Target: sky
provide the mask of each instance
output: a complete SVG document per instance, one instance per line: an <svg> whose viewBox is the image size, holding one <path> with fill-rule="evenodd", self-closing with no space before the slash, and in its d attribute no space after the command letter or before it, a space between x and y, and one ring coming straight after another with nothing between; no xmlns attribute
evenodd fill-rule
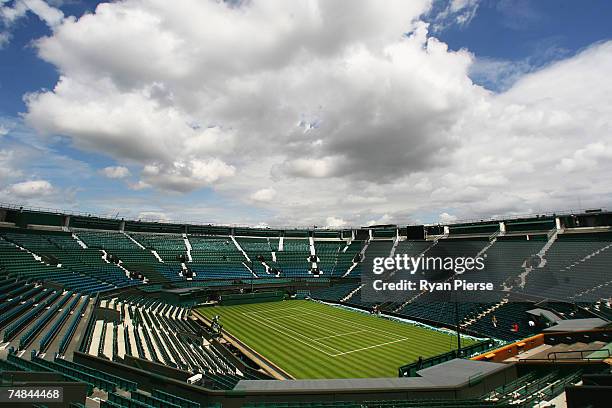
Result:
<svg viewBox="0 0 612 408"><path fill-rule="evenodd" d="M353 227L384 223L440 223L577 209L612 208L612 65L612 1L517 0L298 0L294 1L132 0L105 2L78 0L0 0L0 202L140 219L267 226L302 226Z"/></svg>

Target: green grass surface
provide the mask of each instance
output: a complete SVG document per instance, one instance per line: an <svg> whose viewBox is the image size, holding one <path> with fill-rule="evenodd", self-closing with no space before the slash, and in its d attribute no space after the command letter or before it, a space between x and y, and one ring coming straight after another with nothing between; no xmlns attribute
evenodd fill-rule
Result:
<svg viewBox="0 0 612 408"><path fill-rule="evenodd" d="M200 313L209 318L220 314L223 328L297 379L328 378L354 378L397 377L399 366L416 360L420 356L427 357L446 352L456 347L456 336L405 323L390 320L354 311L305 300L286 301L230 306L207 307L198 309ZM467 345L474 342L466 338L463 343Z"/></svg>

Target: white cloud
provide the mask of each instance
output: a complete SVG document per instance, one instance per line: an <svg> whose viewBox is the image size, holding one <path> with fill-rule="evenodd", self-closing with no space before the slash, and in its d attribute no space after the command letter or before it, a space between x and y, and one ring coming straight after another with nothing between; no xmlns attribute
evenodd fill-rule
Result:
<svg viewBox="0 0 612 408"><path fill-rule="evenodd" d="M508 60L504 60L482 57L475 60L469 71L470 76L476 82L490 89L505 91L511 87L514 83L527 73L534 69L529 60L522 60L516 61Z"/></svg>
<svg viewBox="0 0 612 408"><path fill-rule="evenodd" d="M431 190L432 189L432 185L430 180L426 177L425 178L418 180L418 182L417 183L413 185L412 189L415 191L420 192L426 192Z"/></svg>
<svg viewBox="0 0 612 408"><path fill-rule="evenodd" d="M366 226L392 224L397 222L392 215L387 214L383 214L380 218L366 222Z"/></svg>
<svg viewBox="0 0 612 408"><path fill-rule="evenodd" d="M8 25L12 24L19 19L23 17L27 13L28 9L26 5L23 1L14 1L11 6L9 1L2 1L0 4L0 20L4 25Z"/></svg>
<svg viewBox="0 0 612 408"><path fill-rule="evenodd" d="M255 191L250 197L252 201L263 203L272 203L276 195L276 191L274 189L270 188L265 188Z"/></svg>
<svg viewBox="0 0 612 408"><path fill-rule="evenodd" d="M251 2L237 8L228 8L225 3L186 2L179 8L163 4L149 5L128 1L97 6L96 13L77 20L66 20L53 35L38 42L40 56L56 65L63 75L53 90L28 95L28 121L40 131L68 135L79 148L107 153L124 160L147 164L154 161L160 171L157 178L144 180L155 186L186 191L201 188L201 183L165 182L173 175L175 157L180 156L187 167L196 160L213 161L233 169L239 161L252 160L283 143L285 175L314 178L351 174L361 166L358 155L366 155L374 142L366 139L374 133L392 143L405 137L402 122L390 127L370 115L363 115L359 133L353 123L343 127L339 119L347 115L360 114L361 98L374 97L379 110L391 118L405 116L404 112L392 107L407 92L429 88L426 99L409 107L414 111L406 120L411 121L431 110L445 109L447 89L435 85L440 78L407 79L401 71L425 64L427 54L443 56L445 47L433 40L426 44L425 27L414 19L427 8L428 2L388 2L384 8L372 1L364 1L357 7L345 7L340 2L288 3ZM450 54L453 77L471 58L464 53ZM385 161L375 173L383 172L394 162L411 163L411 150ZM387 101L388 89L378 89L378 81L390 77L397 83L395 96ZM444 141L432 141L415 159L434 153ZM201 15L209 24L185 25L185 16ZM308 133L295 126L296 118L312 117ZM361 36L354 36L353 27L361 22ZM296 101L299 97L303 103L277 104L278 100ZM356 157L342 156L349 145ZM324 106L326 117L316 118L320 106ZM413 36L402 39L402 32L416 30ZM322 95L314 89L329 87L328 95ZM236 58L227 58L226 50L231 48ZM373 177L377 175L364 172L355 177ZM336 100L339 94L345 94L344 103ZM311 158L298 157L309 150ZM107 53L109 43L113 45L113 53ZM382 71L377 79L371 73ZM325 141L320 134L331 134ZM254 41L246 45L244 38Z"/></svg>
<svg viewBox="0 0 612 408"><path fill-rule="evenodd" d="M61 10L57 8L51 6L44 1L40 0L21 0L28 8L50 27L54 27L60 24L63 20L64 16Z"/></svg>
<svg viewBox="0 0 612 408"><path fill-rule="evenodd" d="M479 6L480 0L450 0L444 8L434 16L433 20L434 24L433 27L436 32L442 31L452 25L456 25L460 27L467 26L475 16Z"/></svg>
<svg viewBox="0 0 612 408"><path fill-rule="evenodd" d="M114 179L120 179L128 177L130 174L130 172L128 168L123 166L110 166L104 168L100 170L100 173L109 178Z"/></svg>
<svg viewBox="0 0 612 408"><path fill-rule="evenodd" d="M194 189L210 186L219 180L233 176L235 172L234 167L226 164L222 161L217 159L205 160L193 159L189 161L175 161L169 164L158 163L146 165L141 173L142 181L147 185L154 185L164 190L183 192L188 192Z"/></svg>
<svg viewBox="0 0 612 408"><path fill-rule="evenodd" d="M245 2L231 7L222 2L183 1L178 7L175 3L127 1L100 4L94 13L75 19L64 19L50 36L37 41L39 55L58 68L62 76L53 89L28 94L26 120L43 133L66 135L77 148L106 155L139 171L139 180L129 187L185 192L208 188L235 205L265 205L270 214L252 216L273 225L324 225L329 217L352 224L408 222L413 217L430 219L450 208L457 219L571 207L578 187L589 181L590 188L580 192L582 203L612 204L612 182L599 175L612 171L606 152L612 144L612 82L612 42L597 44L572 57L526 72L520 67L476 59L468 50L453 51L430 34L430 28L421 20L432 4L427 1L377 1ZM495 93L473 84L470 77L475 70L486 76L502 70L503 92ZM448 3L453 16L467 22L479 3L472 1Z"/></svg>
<svg viewBox="0 0 612 408"><path fill-rule="evenodd" d="M7 32L3 32L0 32L0 49L4 48L10 41L10 34Z"/></svg>
<svg viewBox="0 0 612 408"><path fill-rule="evenodd" d="M327 158L316 159L314 158L310 159L300 158L284 163L281 168L284 173L290 176L310 178L326 178L335 176L340 169L339 165L342 159L339 157L325 157Z"/></svg>
<svg viewBox="0 0 612 408"><path fill-rule="evenodd" d="M19 177L22 175L22 171L18 167L18 158L16 153L14 150L6 149L2 149L0 152L0 181L10 180L12 178Z"/></svg>
<svg viewBox="0 0 612 408"><path fill-rule="evenodd" d="M33 198L48 195L53 192L53 187L49 181L43 180L31 180L10 185L7 190L8 194L12 195L18 198Z"/></svg>
<svg viewBox="0 0 612 408"><path fill-rule="evenodd" d="M9 43L12 36L12 30L16 22L26 16L28 12L31 12L43 21L49 28L53 29L63 22L64 18L63 12L58 8L42 0L15 0L11 2L10 0L2 0L0 3L0 28L4 28L0 33L0 50Z"/></svg>
<svg viewBox="0 0 612 408"><path fill-rule="evenodd" d="M576 150L571 156L562 158L560 163L556 167L556 169L562 172L574 172L584 170L596 170L606 163L612 160L612 146L601 143L591 143L581 149Z"/></svg>
<svg viewBox="0 0 612 408"><path fill-rule="evenodd" d="M329 228L340 228L345 227L349 224L346 221L340 218L332 217L327 217L326 220L326 227Z"/></svg>
<svg viewBox="0 0 612 408"><path fill-rule="evenodd" d="M158 221L165 222L170 221L170 217L164 212L160 211L143 211L138 213L138 214L135 219L150 221Z"/></svg>
<svg viewBox="0 0 612 408"><path fill-rule="evenodd" d="M141 180L138 181L134 183L128 183L128 188L132 190L137 191L148 189L152 187L152 186L145 182Z"/></svg>
<svg viewBox="0 0 612 408"><path fill-rule="evenodd" d="M457 221L457 217L446 212L444 212L439 214L438 222L442 224L446 224L455 222Z"/></svg>

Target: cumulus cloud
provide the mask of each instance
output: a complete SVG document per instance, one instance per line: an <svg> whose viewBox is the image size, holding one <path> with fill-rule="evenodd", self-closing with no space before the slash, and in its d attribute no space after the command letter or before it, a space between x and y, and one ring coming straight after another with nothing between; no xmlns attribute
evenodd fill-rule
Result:
<svg viewBox="0 0 612 408"><path fill-rule="evenodd" d="M457 217L446 212L444 212L439 214L438 221L439 223L444 224L452 223L456 221L457 221Z"/></svg>
<svg viewBox="0 0 612 408"><path fill-rule="evenodd" d="M388 214L383 214L380 218L372 220L367 221L365 226L382 225L390 224L398 222L396 221L392 215Z"/></svg>
<svg viewBox="0 0 612 408"><path fill-rule="evenodd" d="M120 179L128 177L130 174L130 172L128 168L123 166L110 166L104 168L100 170L100 173L109 178L114 179Z"/></svg>
<svg viewBox="0 0 612 408"><path fill-rule="evenodd" d="M42 0L21 0L27 7L31 11L36 15L50 27L54 27L58 25L63 21L64 15L62 11L57 8L50 5L46 2Z"/></svg>
<svg viewBox="0 0 612 408"><path fill-rule="evenodd" d="M342 158L338 157L328 157L324 158L312 158L308 159L304 158L299 158L285 162L282 167L282 171L287 175L291 176L307 178L326 178L339 175L340 167Z"/></svg>
<svg viewBox="0 0 612 408"><path fill-rule="evenodd" d="M345 227L349 224L346 221L340 218L332 217L327 217L326 220L326 227L329 228L340 228Z"/></svg>
<svg viewBox="0 0 612 408"><path fill-rule="evenodd" d="M536 69L499 65L497 61L481 61L467 50L453 51L434 36L422 17L432 9L430 1L334 1L290 2L254 1L232 4L191 0L176 3L127 1L100 4L93 13L65 20L36 44L40 57L57 67L61 75L54 88L27 94L27 122L42 133L66 135L77 148L102 154L129 165L139 179L129 187L186 193L205 188L238 205L259 205L271 210L264 221L272 225L324 225L329 217L354 225L409 221L415 218L436 221L437 215L451 209L456 218L567 208L575 188L589 179L591 192L581 192L582 203L610 203L612 183L596 175L612 171L605 152L611 144L612 42L598 43L576 55ZM501 68L508 83L498 93L474 84L470 78L476 68L484 77ZM476 11L478 1L450 1L448 15L466 24Z"/></svg>
<svg viewBox="0 0 612 408"><path fill-rule="evenodd" d="M18 198L33 198L48 195L53 192L53 187L49 181L43 180L31 180L13 184L8 187L7 192L12 195Z"/></svg>
<svg viewBox="0 0 612 408"><path fill-rule="evenodd" d="M253 193L250 197L252 201L263 203L269 203L273 201L276 195L276 191L274 189L270 188L265 188L257 191Z"/></svg>
<svg viewBox="0 0 612 408"><path fill-rule="evenodd" d="M565 157L557 164L556 169L563 172L573 172L583 170L596 170L602 166L605 163L612 160L612 146L601 143L591 143L581 149L576 150L570 157Z"/></svg>
<svg viewBox="0 0 612 408"><path fill-rule="evenodd" d="M16 22L26 16L29 11L42 20L49 28L53 29L63 22L64 18L63 12L58 8L42 0L0 0L0 31L0 49L7 45L10 41L12 34L12 30Z"/></svg>
<svg viewBox="0 0 612 408"><path fill-rule="evenodd" d="M143 211L138 213L136 217L136 219L142 220L164 222L170 221L170 217L164 212L160 211Z"/></svg>
<svg viewBox="0 0 612 408"><path fill-rule="evenodd" d="M138 182L132 183L128 183L129 190L130 189L136 191L138 191L148 189L152 187L152 186L145 182L141 180L136 181Z"/></svg>
<svg viewBox="0 0 612 408"><path fill-rule="evenodd" d="M22 171L18 167L18 159L17 155L15 151L10 149L2 149L0 152L0 180L8 180L13 177L19 177L22 175Z"/></svg>
<svg viewBox="0 0 612 408"><path fill-rule="evenodd" d="M27 120L40 131L69 135L77 147L107 153L125 160L160 163L158 178L143 181L166 188L177 185L180 192L201 188L200 183L168 183L176 156L182 156L186 166L197 160L214 160L229 169L241 160L251 160L283 144L281 176L319 178L339 175L364 179L380 178L395 166L407 170L435 162L426 160L451 144L444 137L432 138L417 149L408 148L421 135L449 129L454 114L471 98L458 89L472 86L466 77L456 90L442 85L460 76L472 59L466 52L448 53L445 45L427 37L425 24L415 20L428 6L427 2L388 2L384 8L371 1L362 1L359 7L343 7L341 2L287 3L250 2L232 9L223 3L187 2L184 8L128 2L99 5L95 14L64 22L54 35L38 42L40 56L58 67L63 74L53 90L29 94ZM439 58L448 58L448 69L433 77L425 70ZM417 118L444 112L449 119L421 126ZM185 15L201 14L209 24L193 26L183 24ZM297 119L308 117L308 133L295 124ZM364 22L362 36L355 36L352 27ZM419 102L409 96L416 93L424 96ZM405 74L415 70L424 70L419 76ZM233 49L234 58L227 58L226 49ZM107 52L109 43L114 43L112 54ZM347 14L340 20L335 19L338 14ZM246 48L244 38L252 39ZM268 27L264 34L259 27ZM316 89L328 89L323 94Z"/></svg>
<svg viewBox="0 0 612 408"><path fill-rule="evenodd" d="M209 186L221 179L233 176L235 171L234 167L228 165L222 161L217 159L205 160L193 159L189 161L175 161L169 164L160 163L156 164L149 164L145 166L141 174L142 180L146 185L154 185L164 190L183 192L188 192L194 189Z"/></svg>

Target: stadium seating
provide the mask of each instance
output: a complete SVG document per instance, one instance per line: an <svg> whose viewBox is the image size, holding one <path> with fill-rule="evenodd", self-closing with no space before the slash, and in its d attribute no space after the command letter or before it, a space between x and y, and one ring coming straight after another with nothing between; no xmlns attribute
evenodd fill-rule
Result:
<svg viewBox="0 0 612 408"><path fill-rule="evenodd" d="M156 398L160 400L176 404L182 407L187 408L200 408L200 404L181 397L170 394L165 392L157 389L152 392L152 397Z"/></svg>
<svg viewBox="0 0 612 408"><path fill-rule="evenodd" d="M365 245L364 241L357 240L353 240L346 248L339 253L337 267L340 271L345 270L348 272L341 276L346 277L359 277L361 272L361 263L356 263L355 260L362 261L358 256L363 250Z"/></svg>
<svg viewBox="0 0 612 408"><path fill-rule="evenodd" d="M4 231L0 233L5 240L0 239L0 262L8 276L41 281L45 280L55 282L68 289L84 293L90 293L137 285L141 282L129 278L124 271L116 266L104 261L102 251L84 249L69 235L42 233L17 233ZM49 262L53 260L57 265L47 264L45 260Z"/></svg>
<svg viewBox="0 0 612 408"><path fill-rule="evenodd" d="M272 252L277 250L279 247L273 248L272 243L270 239L265 239L237 237L236 240L248 256L252 263L255 274L259 276L265 276L268 272L265 265L269 265L272 261Z"/></svg>
<svg viewBox="0 0 612 408"><path fill-rule="evenodd" d="M0 228L0 331L7 356L0 358L0 370L57 373L63 380L82 382L103 407L217 407L169 389L142 389L132 377L124 378L116 367L149 368L155 381L163 381L166 373L176 373L186 387L199 387L217 396L243 397L237 383L271 375L270 368L260 364L265 357L248 349L247 340L232 332L220 342L212 339L213 334L204 323L191 318L189 309L181 305L232 300L232 296L247 297L259 303L270 293L281 294L273 299L289 299L288 294L370 310L375 303L361 301L359 279L370 258L395 254L462 257L479 255L487 257L483 273L466 273L461 277L469 281L489 281L495 284L497 300L480 299L455 305L448 296L424 293L403 302L379 302L377 308L394 319L401 317L434 327L438 333L459 323L463 332L504 345L540 333L541 329L528 323L533 317L526 311L536 308L547 309L563 319L598 317L612 320L610 265L612 261L612 232L597 229L549 231L551 218L538 222L514 221L506 234L497 231L496 223L460 225L429 240L406 240L396 228L376 228L366 231L276 230L207 226L135 228L136 222L109 221L107 230L77 228L54 219L54 228L21 228L5 223ZM342 401L340 396L308 402L245 403L247 407L525 407L551 400L567 386L580 380L581 372L574 366L538 368L478 398L459 399ZM192 300L170 300L189 292L168 289L194 289ZM278 325L273 318L250 322ZM321 275L314 277L311 270L315 263ZM268 306L263 302L253 307L264 311Z"/></svg>
<svg viewBox="0 0 612 408"><path fill-rule="evenodd" d="M235 374L235 369L211 344L194 342L194 336L198 336L198 331L190 320L186 318L186 310L182 308L158 301L150 301L136 298L128 299L116 298L102 301L101 306L119 311L124 319L118 324L101 320L95 322L93 334L86 348L89 354L119 361L130 355L196 373L200 372L205 374L226 376ZM117 348L112 347L117 343Z"/></svg>
<svg viewBox="0 0 612 408"><path fill-rule="evenodd" d="M524 271L524 267L528 258L538 253L547 241L535 239L522 239L498 237L495 242L486 250L485 270L481 272L469 273L464 274L463 278L473 281L485 281L494 283L496 289L502 289L505 282L509 286L513 285L517 277Z"/></svg>
<svg viewBox="0 0 612 408"><path fill-rule="evenodd" d="M74 232L75 236L83 242L90 248L109 250L110 249L119 249L136 250L141 248L126 235L119 232L109 231L101 231L83 230L75 229Z"/></svg>
<svg viewBox="0 0 612 408"><path fill-rule="evenodd" d="M350 283L346 284L340 284L331 286L324 288L315 289L310 291L312 297L317 299L338 302L345 298L348 294L355 290L359 285L358 283Z"/></svg>
<svg viewBox="0 0 612 408"><path fill-rule="evenodd" d="M498 388L483 397L483 401L494 402L497 404L507 404L510 406L535 406L539 403L550 400L564 391L565 385L578 382L582 374L581 370L555 370L540 373L532 372Z"/></svg>
<svg viewBox="0 0 612 408"><path fill-rule="evenodd" d="M538 332L537 328L529 326L528 322L532 317L527 314L527 310L534 309L534 303L516 302L507 302L499 307L493 314L488 315L484 318L478 320L469 327L472 330L494 338L510 341L516 340L530 336ZM518 331L512 331L512 327L514 323L518 324ZM492 322L492 316L494 315L498 321L495 326Z"/></svg>
<svg viewBox="0 0 612 408"><path fill-rule="evenodd" d="M76 329L79 320L74 320L72 324L66 325L71 316L76 315L79 319L88 304L88 298L71 292L64 293L37 286L30 294L24 293L24 297L15 298L18 302L6 302L7 307L4 311L0 320L0 328L4 328L3 333L3 340L9 342L12 348L23 350L29 350L35 347L42 352L57 353L64 353L68 346L72 335ZM59 333L64 333L61 338Z"/></svg>
<svg viewBox="0 0 612 408"><path fill-rule="evenodd" d="M34 338L51 320L54 316L71 297L73 293L69 292L63 295L59 300L49 307L39 319L35 322L29 326L28 330L22 335L19 341L19 348L21 349L29 345Z"/></svg>
<svg viewBox="0 0 612 408"><path fill-rule="evenodd" d="M40 362L46 360L36 359L33 355L29 361L13 353L9 353L6 358L6 362L9 366L11 370L21 371L42 372L55 372L61 375L65 381L71 381L85 383L87 386L87 391L88 395L92 394L95 387L111 386L113 385L107 382L101 383L96 383L96 381L91 381L92 377L79 375L73 371L69 372L66 370L58 369L54 364L51 368L48 363Z"/></svg>
<svg viewBox="0 0 612 408"><path fill-rule="evenodd" d="M124 407L129 408L136 407L149 408L153 407L164 408L175 408L181 406L156 399L139 393L132 393L131 397L129 397L115 393L109 393L107 400L102 402L100 406L103 407Z"/></svg>
<svg viewBox="0 0 612 408"><path fill-rule="evenodd" d="M8 326L4 332L4 341L12 340L19 332L32 322L46 310L47 306L52 305L56 300L62 296L61 292L56 292L43 301L35 304L27 311L17 319L9 326Z"/></svg>
<svg viewBox="0 0 612 408"><path fill-rule="evenodd" d="M612 261L612 239L609 234L561 234L546 254L546 262L544 267L535 269L535 273L530 274L527 282L526 289L529 293L537 293L544 297L548 297L552 299L564 300L568 298L592 298L588 293L599 286L608 283L611 279L609 275L609 266Z"/></svg>
<svg viewBox="0 0 612 408"><path fill-rule="evenodd" d="M417 256L421 254L428 249L434 245L434 243L430 241L423 241L405 240L403 241L399 241L395 252L399 254L407 254L410 256Z"/></svg>
<svg viewBox="0 0 612 408"><path fill-rule="evenodd" d="M310 275L310 270L312 265L309 261L310 253L310 248L309 241L305 239L284 239L282 251L280 250L275 252L275 260L270 264L277 269L283 277L305 277Z"/></svg>
<svg viewBox="0 0 612 408"><path fill-rule="evenodd" d="M75 311L66 331L59 344L57 352L60 355L64 355L66 352L68 346L73 337L75 332L81 321L83 314L88 306L90 301L90 297L86 295L81 302L81 304ZM40 349L44 352L44 348L41 345Z"/></svg>
<svg viewBox="0 0 612 408"><path fill-rule="evenodd" d="M138 233L131 233L130 236L142 245L148 250L155 251L162 260L163 262L176 265L181 264L181 258L187 259L187 249L185 245L185 238L179 234L160 234Z"/></svg>
<svg viewBox="0 0 612 408"><path fill-rule="evenodd" d="M346 248L346 242L337 240L323 241L317 240L315 243L315 251L317 259L317 265L324 276L341 276L349 269L345 266L338 264L338 259L341 253Z"/></svg>
<svg viewBox="0 0 612 408"><path fill-rule="evenodd" d="M191 253L192 261L189 265L195 275L194 279L198 280L215 279L225 279L248 278L255 277L249 268L247 260L235 245L230 237L211 237L190 235L188 238L191 244Z"/></svg>

